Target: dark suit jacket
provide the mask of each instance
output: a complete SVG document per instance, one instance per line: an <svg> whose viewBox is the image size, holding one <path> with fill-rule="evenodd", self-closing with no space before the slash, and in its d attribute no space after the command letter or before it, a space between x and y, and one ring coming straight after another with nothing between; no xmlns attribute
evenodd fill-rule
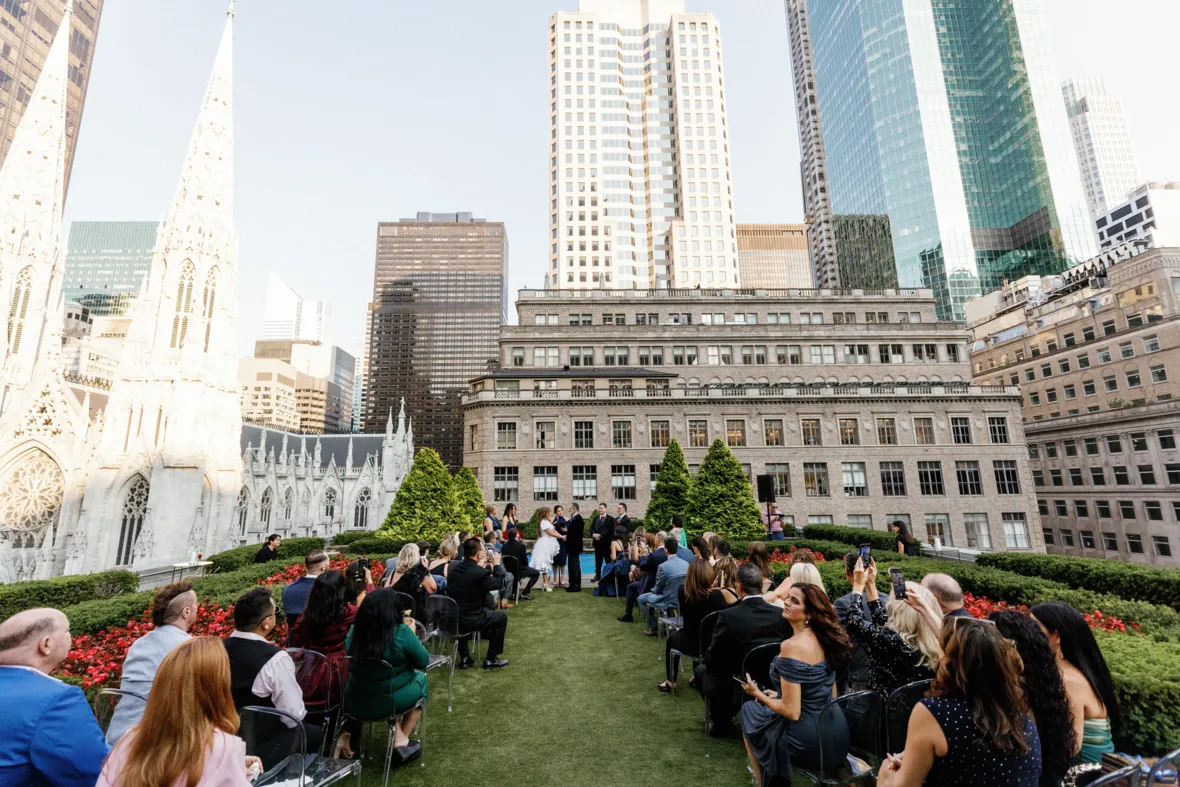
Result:
<svg viewBox="0 0 1180 787"><path fill-rule="evenodd" d="M789 624L782 617L783 610L759 597L746 597L726 609L719 615L712 639L704 658L705 667L714 685L720 690L727 683L733 683L731 677L739 672L746 654L759 645L782 641L790 636L792 632Z"/></svg>
<svg viewBox="0 0 1180 787"><path fill-rule="evenodd" d="M583 542L585 530L584 520L581 514L577 513L567 522L567 550L570 555L580 555L583 550Z"/></svg>
<svg viewBox="0 0 1180 787"><path fill-rule="evenodd" d="M502 547L502 555L516 558L521 568L528 568L528 561L527 550L524 544L518 539L512 539L505 542Z"/></svg>
<svg viewBox="0 0 1180 787"><path fill-rule="evenodd" d="M614 526L621 526L627 529L629 534L631 530L629 517L627 514L623 514L623 515L614 520Z"/></svg>
<svg viewBox="0 0 1180 787"><path fill-rule="evenodd" d="M600 536L599 540L594 541L594 548L596 553L609 555L611 542L615 525L615 521L613 517L608 514L607 515L598 517L593 526L591 532Z"/></svg>
<svg viewBox="0 0 1180 787"><path fill-rule="evenodd" d="M854 599L860 599L863 615L866 620L873 620L864 594L857 595L850 593L837 599L834 603L835 610L840 623L846 630L853 644L851 660L847 668L847 679L867 684L869 677L869 657L864 645L855 632L848 625L849 610L853 603Z"/></svg>
<svg viewBox="0 0 1180 787"><path fill-rule="evenodd" d="M661 547L639 560L639 567L644 573L642 592L649 592L655 584L660 564L661 565L668 560L665 548Z"/></svg>
<svg viewBox="0 0 1180 787"><path fill-rule="evenodd" d="M480 623L491 609L489 602L489 593L500 586L499 578L504 576L504 567L497 565L492 572L472 560L467 558L451 562L448 574L447 595L456 600L461 620L466 624Z"/></svg>

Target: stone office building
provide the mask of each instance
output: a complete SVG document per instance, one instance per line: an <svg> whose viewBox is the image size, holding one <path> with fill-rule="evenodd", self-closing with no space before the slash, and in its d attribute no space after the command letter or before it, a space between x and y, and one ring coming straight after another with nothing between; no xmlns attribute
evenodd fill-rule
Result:
<svg viewBox="0 0 1180 787"><path fill-rule="evenodd" d="M1026 277L968 306L975 385L1023 385L1023 415L1034 482L1048 550L1055 553L1114 558L1163 566L1179 566L1180 490L1180 401L1176 401L1180 362L1180 248L1144 250L1141 246L1122 246L1053 277Z"/></svg>
<svg viewBox="0 0 1180 787"><path fill-rule="evenodd" d="M712 439L725 439L749 475L773 475L780 509L793 524L828 523L885 529L888 520L908 520L919 536L960 548L1044 550L1015 385L971 385L966 334L960 323L938 322L931 290L670 290L521 291L517 303L519 324L501 329L500 368L474 378L464 399L464 463L474 470L489 502L519 504L522 519L538 506L579 501L585 510L601 502L625 502L633 515L643 516L667 444L676 438L695 473Z"/></svg>

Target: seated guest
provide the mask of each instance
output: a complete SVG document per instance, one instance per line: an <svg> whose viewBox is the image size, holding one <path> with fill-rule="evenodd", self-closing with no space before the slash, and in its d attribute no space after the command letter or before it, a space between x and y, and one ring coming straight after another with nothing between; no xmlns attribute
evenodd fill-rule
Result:
<svg viewBox="0 0 1180 787"><path fill-rule="evenodd" d="M773 582L773 570L768 549L765 543L760 541L748 542L747 549L747 561L759 567L762 572L764 578L763 583L763 593L769 590Z"/></svg>
<svg viewBox="0 0 1180 787"><path fill-rule="evenodd" d="M715 572L715 585L720 588L725 588L736 594L739 583L737 574L740 566L734 558L730 556L720 556L713 565Z"/></svg>
<svg viewBox="0 0 1180 787"><path fill-rule="evenodd" d="M731 549L728 541L718 537L716 544L715 551L719 559L725 557L731 557Z"/></svg>
<svg viewBox="0 0 1180 787"><path fill-rule="evenodd" d="M169 653L159 667L158 676L167 690L153 693L149 698L143 717L113 749L102 768L96 787L157 787L161 785L207 787L247 787L252 783L247 774L251 765L260 763L257 757L247 756L245 742L236 735L240 721L231 694L229 661L220 639L203 635L180 644Z"/></svg>
<svg viewBox="0 0 1180 787"><path fill-rule="evenodd" d="M780 607L784 606L787 597L792 586L804 584L817 586L826 593L826 589L819 571L812 562L799 561L792 563L788 576L778 587L765 595L768 602Z"/></svg>
<svg viewBox="0 0 1180 787"><path fill-rule="evenodd" d="M701 559L713 564L712 550L709 541L702 536L693 538L690 545L694 555L694 559Z"/></svg>
<svg viewBox="0 0 1180 787"><path fill-rule="evenodd" d="M682 620L682 628L670 632L666 641L665 659L667 679L657 686L661 692L670 692L675 687L679 669L679 658L673 658L671 651L675 649L686 656L699 657L702 624L705 617L737 602L737 595L729 590L714 587L714 570L707 561L694 560L689 564L685 582L678 592L678 607Z"/></svg>
<svg viewBox="0 0 1180 787"><path fill-rule="evenodd" d="M410 596L413 600L413 607L409 610L412 616L420 620L424 619L425 600L427 595L438 592L438 588L432 576L422 562L419 548L416 543L406 543L400 551L393 571L383 582L384 586L393 590Z"/></svg>
<svg viewBox="0 0 1180 787"><path fill-rule="evenodd" d="M1021 687L1036 725L1042 749L1041 787L1055 787L1061 784L1067 771L1070 767L1080 744L1073 726L1073 717L1067 692L1052 649L1045 634L1035 620L1025 613L1013 611L995 611L987 618L995 623L1001 635L1014 644L1021 659Z"/></svg>
<svg viewBox="0 0 1180 787"><path fill-rule="evenodd" d="M1070 703L1072 722L1076 737L1077 763L1101 763L1102 754L1113 752L1112 731L1120 728L1121 716L1109 670L1088 624L1076 609L1062 602L1048 602L1031 607L1032 616L1045 631L1064 682Z"/></svg>
<svg viewBox="0 0 1180 787"><path fill-rule="evenodd" d="M656 636L656 609L673 606L678 600L678 588L682 585L687 574L689 564L682 559L677 541L670 536L665 538L664 548L667 558L658 568L656 581L651 590L639 596L638 600L640 612L645 616L647 627L644 633L650 636Z"/></svg>
<svg viewBox="0 0 1180 787"><path fill-rule="evenodd" d="M345 653L345 638L357 615L357 607L347 601L346 581L341 571L329 570L320 575L313 584L304 613L290 630L288 639L291 647L315 651L326 657L326 661L316 660L301 665L298 676L305 701L330 706L339 698L348 669ZM344 736L337 746L336 752L350 757L349 739Z"/></svg>
<svg viewBox="0 0 1180 787"><path fill-rule="evenodd" d="M289 626L294 626L307 603L308 594L317 577L327 570L329 565L329 559L327 553L323 550L314 550L305 557L305 574L285 587L282 594L282 601L284 612Z"/></svg>
<svg viewBox="0 0 1180 787"><path fill-rule="evenodd" d="M302 720L306 714L302 690L296 678L295 667L290 655L266 639L276 626L276 608L268 588L260 587L246 591L234 605L234 631L224 641L230 664L231 688L235 707L256 706L275 707ZM267 716L258 718L253 726L254 740L247 741L255 754L262 759L264 769L269 769L296 750L299 740L290 721ZM307 751L312 752L319 750L322 735L321 727L304 723L307 736Z"/></svg>
<svg viewBox="0 0 1180 787"><path fill-rule="evenodd" d="M833 602L838 619L849 635L853 648L846 675L840 676L840 693L850 693L868 689L870 668L870 663L868 653L858 632L851 627L848 622L849 609L854 603L860 606L863 620L872 620L872 613L863 593L858 594L851 591ZM852 551L844 555L844 570L847 581L852 584L860 552Z"/></svg>
<svg viewBox="0 0 1180 787"><path fill-rule="evenodd" d="M931 592L936 600L944 617L970 616L969 612L964 608L964 599L962 590L958 582L952 576L942 573L931 573L924 576L920 584Z"/></svg>
<svg viewBox="0 0 1180 787"><path fill-rule="evenodd" d="M450 563L457 559L458 542L453 535L449 535L441 543L434 559L429 561L428 570L434 578L440 592L445 591L447 583L447 574Z"/></svg>
<svg viewBox="0 0 1180 787"><path fill-rule="evenodd" d="M498 605L500 609L510 609L514 606L509 601L510 591L517 578L505 568L502 575L499 579L499 585L498 589L499 599ZM485 533L483 537L485 552L490 555L493 551L502 554L503 538L502 534Z"/></svg>
<svg viewBox="0 0 1180 787"><path fill-rule="evenodd" d="M0 714L0 784L27 787L93 787L109 749L81 688L63 683L49 675L68 654L71 646L69 623L65 615L55 609L31 609L17 613L0 624L0 703L5 711Z"/></svg>
<svg viewBox="0 0 1180 787"><path fill-rule="evenodd" d="M501 658L508 621L507 614L495 610L490 598L491 591L498 589L504 575L499 553L486 553L482 540L472 537L463 543L464 558L451 566L447 594L457 602L460 633L471 633L478 631L488 639L487 655L483 663L483 669L496 669L506 667L510 661ZM470 655L469 638L459 639L460 669L466 669L476 664Z"/></svg>
<svg viewBox="0 0 1180 787"><path fill-rule="evenodd" d="M938 634L941 618L936 601L927 589L914 582L906 582L907 599L901 601L891 596L883 606L876 585L876 566L873 560L866 569L858 558L852 581L852 598L848 610L848 625L864 646L869 659L869 688L885 697L907 683L932 678L939 659ZM869 619L862 614L866 604L870 612ZM867 604L859 603L861 596Z"/></svg>
<svg viewBox="0 0 1180 787"><path fill-rule="evenodd" d="M881 765L877 783L882 787L907 787L911 785L975 787L1037 787L1042 767L1040 740L1020 685L1021 662L1016 650L990 622L967 617L949 618L942 626L940 643L943 654L928 696L920 700L910 715L904 753L892 755Z"/></svg>
<svg viewBox="0 0 1180 787"><path fill-rule="evenodd" d="M528 560L527 549L519 537L519 531L514 527L508 529L505 534L506 541L502 544L501 555L511 557L516 561L517 567L510 591L511 596L515 597L518 583L523 579L529 579L521 595L521 600L532 600L530 592L540 577L540 571L529 566ZM507 575L514 572L506 572Z"/></svg>
<svg viewBox="0 0 1180 787"><path fill-rule="evenodd" d="M603 597L616 597L620 587L625 585L629 575L630 563L627 542L628 533L624 527L616 526L613 530L613 536L608 547L608 555L609 559L602 567L596 595Z"/></svg>
<svg viewBox="0 0 1180 787"><path fill-rule="evenodd" d="M371 570L368 559L364 558L351 562L345 570L346 599L349 603L359 608L367 593L375 591L376 587L373 581ZM390 572L389 567L385 571Z"/></svg>
<svg viewBox="0 0 1180 787"><path fill-rule="evenodd" d="M268 562L278 558L277 551L281 542L281 537L277 534L271 534L256 554L253 560L254 565Z"/></svg>
<svg viewBox="0 0 1180 787"><path fill-rule="evenodd" d="M419 549L421 559L424 566L428 567L430 560L429 561L430 542L426 540L419 540L416 544Z"/></svg>
<svg viewBox="0 0 1180 787"><path fill-rule="evenodd" d="M153 629L133 643L128 650L123 666L120 688L148 697L160 664L173 648L189 639L188 631L196 620L198 604L191 582L183 581L161 587L153 597L152 610ZM114 711L106 735L107 744L113 745L143 714L146 703L134 696L121 697Z"/></svg>
<svg viewBox="0 0 1180 787"><path fill-rule="evenodd" d="M709 553L709 559L711 563L715 564L717 559L721 556L717 552L718 544L720 540L719 536L711 531L706 531L701 535L702 545L707 545Z"/></svg>
<svg viewBox="0 0 1180 787"><path fill-rule="evenodd" d="M756 566L747 563L739 568L739 602L720 613L709 647L704 654L703 663L696 668L698 689L709 701L709 735L720 735L729 724L741 703L741 691L733 679L739 675L744 658L755 647L769 643L778 643L791 635L791 628L783 616L783 611L765 601L761 595L762 575Z"/></svg>
<svg viewBox="0 0 1180 787"><path fill-rule="evenodd" d="M669 537L662 533L658 535L646 534L644 543L646 548L634 550L636 561L633 567L633 581L627 586L625 611L622 617L616 619L621 622L634 622L633 611L640 595L651 591L658 577L658 569L669 557L663 542Z"/></svg>
<svg viewBox="0 0 1180 787"><path fill-rule="evenodd" d="M348 636L346 645L352 665L343 700L345 712L359 720L382 720L410 710L396 725L391 726L396 754L401 764L410 761L421 754L421 741L410 741L409 736L417 723L421 711L411 710L418 701L428 698L426 670L430 655L416 633L413 620L400 609L393 592L381 590L373 593L357 615L355 624ZM382 660L392 667L392 671L380 664Z"/></svg>
<svg viewBox="0 0 1180 787"><path fill-rule="evenodd" d="M836 693L836 676L846 668L852 647L826 594L815 585L802 584L791 587L782 615L792 628L792 636L782 642L779 653L770 666L771 687L760 687L746 674L743 690L757 701L741 705L741 719L745 743L756 785L791 784L791 762L810 768L844 763L850 747L850 733L843 709L830 704ZM822 741L819 732L822 718L823 734Z"/></svg>

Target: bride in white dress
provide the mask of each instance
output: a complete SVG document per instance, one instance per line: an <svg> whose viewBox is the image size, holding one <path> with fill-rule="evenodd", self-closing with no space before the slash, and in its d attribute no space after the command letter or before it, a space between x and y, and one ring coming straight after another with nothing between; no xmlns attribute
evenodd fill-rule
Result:
<svg viewBox="0 0 1180 787"><path fill-rule="evenodd" d="M529 566L541 573L542 579L542 590L552 592L553 559L559 551L560 546L559 539L565 538L558 533L550 520L551 512L547 506L539 510L539 537L534 544Z"/></svg>

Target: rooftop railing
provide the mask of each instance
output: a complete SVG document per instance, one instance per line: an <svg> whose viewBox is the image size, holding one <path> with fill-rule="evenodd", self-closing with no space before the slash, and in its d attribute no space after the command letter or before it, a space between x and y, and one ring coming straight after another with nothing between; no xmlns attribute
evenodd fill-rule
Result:
<svg viewBox="0 0 1180 787"><path fill-rule="evenodd" d="M921 288L886 289L809 288L726 289L669 288L636 290L616 289L523 289L518 291L518 300L553 299L631 299L788 298L806 299L831 297L836 298L848 298L852 297L877 298L934 299L933 290Z"/></svg>
<svg viewBox="0 0 1180 787"><path fill-rule="evenodd" d="M499 401L540 401L666 399L750 399L754 400L816 398L901 398L917 396L952 397L1019 397L1019 386L975 385L963 382L907 382L862 385L857 383L839 384L751 384L634 388L615 387L533 390L504 389L469 392L463 395L463 404Z"/></svg>

